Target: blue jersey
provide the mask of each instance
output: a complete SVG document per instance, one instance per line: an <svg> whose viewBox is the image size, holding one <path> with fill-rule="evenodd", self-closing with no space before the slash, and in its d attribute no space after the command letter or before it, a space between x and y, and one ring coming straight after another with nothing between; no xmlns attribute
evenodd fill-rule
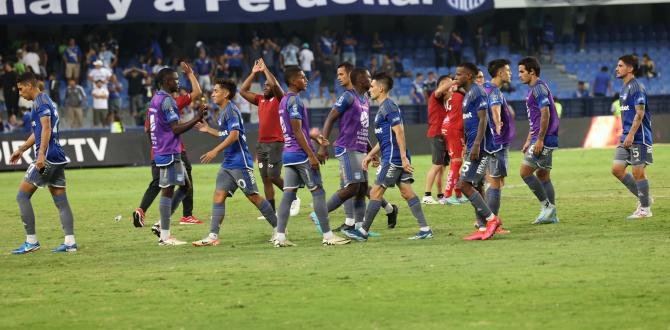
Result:
<svg viewBox="0 0 670 330"><path fill-rule="evenodd" d="M620 94L621 116L623 131L620 142L623 142L631 129L636 114L635 105L645 105L645 113L640 126L634 136L633 144L643 144L649 146L653 145L652 144L651 114L647 105L647 97L645 87L634 78L622 87Z"/></svg>
<svg viewBox="0 0 670 330"><path fill-rule="evenodd" d="M396 136L391 127L398 125L403 125L402 116L399 107L394 101L389 98L387 98L380 106L375 117L375 133L380 146L382 156L381 161L384 164L392 164L398 166L402 166L402 163ZM410 159L410 154L409 149L406 149L407 158Z"/></svg>
<svg viewBox="0 0 670 330"><path fill-rule="evenodd" d="M62 164L70 162L68 161L62 148L59 143L59 115L55 104L46 93L40 93L33 101L32 111L31 112L32 128L35 139L34 149L35 157L36 159L42 143L48 143L45 155L45 159L52 164ZM51 133L49 141L41 141L42 128L41 117L50 117L51 125Z"/></svg>
<svg viewBox="0 0 670 330"><path fill-rule="evenodd" d="M246 140L245 131L241 117L241 113L234 103L229 102L227 106L222 110L218 120L219 128L219 135L222 142L229 136L231 131L236 130L240 133L237 140L223 150L224 158L221 166L226 169L253 169L253 161L249 152Z"/></svg>
<svg viewBox="0 0 670 330"><path fill-rule="evenodd" d="M474 83L463 99L462 107L464 130L466 141L466 148L467 152L470 152L478 132L479 120L478 113L483 110L487 118L489 108L488 97L483 87ZM483 140L481 142L479 152L486 151L492 152L500 149L500 146L496 145L487 120L485 127Z"/></svg>
<svg viewBox="0 0 670 330"><path fill-rule="evenodd" d="M501 148L507 146L512 140L514 134L513 127L513 120L506 100L500 89L492 83L486 82L483 86L488 96L489 109L488 112L488 122L495 144L499 144ZM495 130L495 125L492 114L493 107L497 105L500 106L500 118L502 125L500 135ZM499 150L486 150L489 152L494 152Z"/></svg>

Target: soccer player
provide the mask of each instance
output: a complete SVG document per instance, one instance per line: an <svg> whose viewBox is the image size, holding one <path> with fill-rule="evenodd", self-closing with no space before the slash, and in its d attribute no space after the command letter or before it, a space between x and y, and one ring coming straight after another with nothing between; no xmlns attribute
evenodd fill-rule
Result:
<svg viewBox="0 0 670 330"><path fill-rule="evenodd" d="M559 220L556 215L555 197L554 188L551 182L550 173L552 166L552 153L558 146L558 135L559 121L551 92L546 83L540 79L540 63L535 57L525 57L518 64L520 79L522 83L529 85L529 89L527 97L526 104L528 110L529 132L527 139L522 149L525 154L520 170L520 175L541 204L541 212L532 224L544 224L557 223Z"/></svg>
<svg viewBox="0 0 670 330"><path fill-rule="evenodd" d="M192 120L180 124L176 101L170 94L177 92L179 78L177 72L170 68L162 68L156 76L160 89L153 97L147 110L149 114L149 129L155 163L159 170L159 185L161 189L161 194L159 207L160 215L160 231L158 244L162 246L171 246L187 244L170 235L170 217L172 213L172 202L175 185L187 190L191 184L190 180L186 174L184 164L181 158L181 134L191 129L203 118L206 111L206 104L200 107Z"/></svg>
<svg viewBox="0 0 670 330"><path fill-rule="evenodd" d="M381 151L381 167L377 175L376 181L370 192L370 200L366 211L364 225L357 230L348 230L348 236L364 242L368 237L368 232L380 208L382 198L387 188L398 185L401 195L406 201L420 228L419 232L409 239L423 239L432 238L433 232L427 223L421 208L421 203L412 189L411 184L414 180L412 174L414 170L411 164L409 150L407 150L402 117L399 107L388 95L393 86L393 78L384 72L373 75L369 92L372 99L378 102L380 106L375 118L375 132L378 142L362 161L363 170L367 170L369 164L374 161L376 155Z"/></svg>
<svg viewBox="0 0 670 330"><path fill-rule="evenodd" d="M481 86L485 83L485 79L484 72L482 70L478 70L476 78L476 83Z"/></svg>
<svg viewBox="0 0 670 330"><path fill-rule="evenodd" d="M320 226L323 233L322 245L339 245L348 244L350 240L337 236L330 230L325 199L325 192L323 188L319 168L319 162L313 149L309 137L309 126L306 108L298 94L307 88L307 79L303 71L298 66L288 66L284 73L285 81L288 86L288 91L281 100L279 108L280 120L285 142L283 155L284 171L284 192L278 210L278 219L276 239L274 243L275 247L289 247L295 245L286 238L286 229L290 205L295 198L298 188L306 186L312 194L314 210L320 222Z"/></svg>
<svg viewBox="0 0 670 330"><path fill-rule="evenodd" d="M485 226L471 235L464 238L464 240L487 240L495 234L497 228L502 225L500 218L493 213L482 197L484 178L491 155L487 150L497 150L487 119L489 105L486 93L482 86L475 82L478 70L476 65L472 63L462 63L457 67L456 76L457 83L467 91L462 106L462 112L466 142L466 159L461 169L460 183L462 191L468 198L474 208L477 218L486 220Z"/></svg>
<svg viewBox="0 0 670 330"><path fill-rule="evenodd" d="M425 191L422 203L427 204L445 204L446 202L442 189L443 189L444 170L445 166L449 164L449 157L444 137L441 131L441 127L447 112L445 106L446 95L451 85L451 79L447 76L440 76L437 82L437 89L431 93L428 99L428 128L426 136L430 140L430 144L432 156L432 165L426 176ZM437 185L437 192L438 202L432 198L432 187L434 183Z"/></svg>
<svg viewBox="0 0 670 330"><path fill-rule="evenodd" d="M647 97L645 87L634 78L639 67L638 60L635 55L625 55L619 58L616 69L616 77L623 80L623 86L620 92L620 105L623 133L616 151L612 168L612 174L618 178L638 199L638 206L635 212L626 218L631 219L647 218L652 216L651 207L651 200L649 190L649 183L645 172L646 166L653 163L652 150L652 140L651 115L647 106ZM632 175L625 170L628 165L632 165Z"/></svg>
<svg viewBox="0 0 670 330"><path fill-rule="evenodd" d="M193 207L193 182L191 172L192 167L187 155L183 141L181 145L182 150L181 154L191 186L186 192L181 187L176 191L172 201L171 209L173 214L181 201L183 204L183 215L179 223L183 225L196 224L204 223L192 215ZM153 149L150 152L152 176L152 180L149 184L144 194L139 207L133 213L133 223L135 227L143 227L146 212L157 196L160 191L159 182L159 170L154 160ZM181 66L192 86L192 92L181 95L174 96L177 107L178 113L181 117L184 108L188 105L202 93L198 82L190 66L182 61ZM145 131L150 140L149 127L149 118L150 112L147 111L145 121ZM155 224L153 228L160 229L159 224ZM158 231L154 232L159 235Z"/></svg>
<svg viewBox="0 0 670 330"><path fill-rule="evenodd" d="M511 75L510 61L506 59L498 59L491 61L488 65L488 71L492 78L490 82L485 82L483 86L488 98L489 107L487 116L489 128L491 131L494 143L489 145L493 147L491 150L488 145L485 145L485 151L491 154L488 166L489 186L486 192L486 200L489 207L494 214L499 215L501 192L507 172L509 145L513 137L510 123L512 119L507 103L500 89L503 84L511 82L512 73ZM478 219L478 226L484 226L482 219Z"/></svg>
<svg viewBox="0 0 670 330"><path fill-rule="evenodd" d="M246 142L245 130L240 111L231 101L236 93L236 84L231 80L216 80L211 98L221 109L218 121L219 129L210 128L204 121L198 125L198 129L215 137L219 137L222 142L213 149L200 157L202 163L208 163L220 153L224 153L224 159L217 175L213 200L211 222L209 235L204 239L193 242L193 246L215 246L220 244L219 235L220 228L225 216L225 202L228 197L232 197L235 191L239 188L245 195L258 209L273 228L272 242L276 232L277 219L274 210L268 201L259 195L253 172L253 161Z"/></svg>
<svg viewBox="0 0 670 330"><path fill-rule="evenodd" d="M327 205L329 214L344 203L346 217L343 225L337 228L346 234L346 230L362 225L365 212L365 198L368 194L368 176L361 166L363 159L371 147L369 140L369 101L366 94L370 86L370 74L366 69L360 68L353 69L351 63L345 62L337 68L337 76L340 83L346 90L337 100L326 120L320 138L320 146L317 156L323 164L327 156L327 146L331 143L328 141L334 123L338 120L340 129L338 137L335 143L335 156L339 160L341 181L339 190L328 200ZM394 226L397 215L397 208L383 200L390 226ZM315 214L311 214L315 220Z"/></svg>
<svg viewBox="0 0 670 330"><path fill-rule="evenodd" d="M450 160L450 165L447 177L447 182L444 193L446 203L450 205L459 205L468 202L467 197L463 196L460 188L457 184L460 177L460 169L463 162L464 140L464 134L462 108L462 104L466 91L454 81L454 83L448 90L447 100L445 104L446 115L442 125L442 132L445 138Z"/></svg>
<svg viewBox="0 0 670 330"><path fill-rule="evenodd" d="M24 180L19 186L19 190L16 198L26 233L26 240L19 248L12 250L12 254L24 254L35 251L41 247L36 235L35 224L35 216L31 202L31 198L38 188L48 187L55 205L58 209L61 223L65 235L64 243L50 251L55 252L72 252L77 251L77 245L75 241L73 225L74 220L66 193L66 182L64 168L69 161L59 143L59 117L56 105L38 86L38 80L33 73L25 73L20 76L17 85L20 96L34 103L29 117L32 122L32 133L26 141L13 152L10 158L11 164L16 164L21 158L23 153L34 146L35 162L28 167Z"/></svg>
<svg viewBox="0 0 670 330"><path fill-rule="evenodd" d="M266 66L262 59L258 59L254 64L252 71L240 88L240 95L248 101L258 107L259 124L257 154L258 165L263 184L265 197L275 211L276 210L274 185L283 190L284 181L281 176L282 162L282 154L284 141L279 119L279 102L285 94L279 82ZM250 92L250 88L257 73L263 73L266 77L262 95ZM292 204L290 214L298 215L300 199L296 199Z"/></svg>

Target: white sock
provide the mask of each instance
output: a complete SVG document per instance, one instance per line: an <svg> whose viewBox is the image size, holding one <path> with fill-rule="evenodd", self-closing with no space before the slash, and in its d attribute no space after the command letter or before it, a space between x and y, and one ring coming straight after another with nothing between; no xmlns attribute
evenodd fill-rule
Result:
<svg viewBox="0 0 670 330"><path fill-rule="evenodd" d="M394 213L393 212L393 206L389 203L387 203L387 204L384 208L386 212L386 214Z"/></svg>
<svg viewBox="0 0 670 330"><path fill-rule="evenodd" d="M353 226L355 223L355 219L351 218L346 218L345 220L345 224L348 226Z"/></svg>
<svg viewBox="0 0 670 330"><path fill-rule="evenodd" d="M335 237L334 236L334 235L332 231L328 231L328 232L323 234L323 238L327 240L329 240Z"/></svg>
<svg viewBox="0 0 670 330"><path fill-rule="evenodd" d="M219 237L219 235L215 233L209 233L209 236L208 237L213 240L217 240Z"/></svg>
<svg viewBox="0 0 670 330"><path fill-rule="evenodd" d="M75 240L74 235L65 235L64 240L64 244L70 246L71 246L75 244Z"/></svg>
<svg viewBox="0 0 670 330"><path fill-rule="evenodd" d="M276 239L279 241L285 241L286 239L286 234L284 233L280 233L278 232L276 236Z"/></svg>
<svg viewBox="0 0 670 330"><path fill-rule="evenodd" d="M428 226L424 227L420 227L420 231L425 231L423 232L428 231L430 230L430 227Z"/></svg>
<svg viewBox="0 0 670 330"><path fill-rule="evenodd" d="M169 239L170 235L170 230L166 230L162 229L160 231L160 238L161 240L165 240Z"/></svg>
<svg viewBox="0 0 670 330"><path fill-rule="evenodd" d="M359 223L355 223L355 229L359 229L362 228L363 222L357 222Z"/></svg>
<svg viewBox="0 0 670 330"><path fill-rule="evenodd" d="M31 243L29 244L34 244L38 242L37 239L36 235L27 235L26 238L26 242Z"/></svg>
<svg viewBox="0 0 670 330"><path fill-rule="evenodd" d="M363 227L359 228L358 227L359 232L360 232L365 235L369 234L368 233Z"/></svg>
<svg viewBox="0 0 670 330"><path fill-rule="evenodd" d="M490 221L494 219L495 215L493 213L488 217L485 219L488 221Z"/></svg>

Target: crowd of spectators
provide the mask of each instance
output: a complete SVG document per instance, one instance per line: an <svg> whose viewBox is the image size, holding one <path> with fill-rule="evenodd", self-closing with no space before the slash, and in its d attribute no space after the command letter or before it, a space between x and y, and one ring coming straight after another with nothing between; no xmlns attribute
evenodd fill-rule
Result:
<svg viewBox="0 0 670 330"><path fill-rule="evenodd" d="M15 82L20 73L30 71L43 78L45 90L59 106L62 128L108 127L117 117L132 125L142 125L147 104L154 92L154 77L162 68L169 66L179 70L179 62L190 63L206 99L212 91L212 82L219 78L230 78L241 84L256 60L262 58L269 69L282 81L283 68L292 65L300 66L309 80L320 82L306 97L316 96L326 106L334 101L336 89L335 67L344 60L368 68L372 74L383 71L406 81L408 102L425 105L438 77L438 69L455 66L464 60L465 46L471 47L477 64L484 65L492 42L490 26L479 25L470 30L458 21L450 32L441 25L436 26L431 45L429 33L425 38L433 49L435 71L411 72L416 66L404 67L408 56L404 56L376 31L365 37L353 32L353 26L348 26L339 34L327 27L315 33L313 38L301 38L295 34L289 38L268 37L258 32L243 40L203 40L190 45L175 41L168 33L132 38L126 34L120 43L110 31L94 31L58 40L53 37L39 40L18 39L0 47L0 115L3 131L23 128L23 114L30 103L19 98ZM551 58L556 37L551 16L538 13L530 15L519 22L522 48L525 43L529 52L536 52ZM612 94L612 72L604 66L593 81L580 81L573 97L608 96ZM581 48L585 32L586 13L578 8L574 21L575 36ZM654 62L648 55L643 55L639 72L641 76L652 78L658 76ZM242 112L252 121L254 109L242 100L235 100ZM182 79L183 92L187 94L191 87L188 79ZM185 110L185 115L189 116L201 100L194 100L193 105ZM514 85L505 85L503 91L514 92ZM366 51L358 51L363 43ZM258 77L256 83L262 83L262 77Z"/></svg>

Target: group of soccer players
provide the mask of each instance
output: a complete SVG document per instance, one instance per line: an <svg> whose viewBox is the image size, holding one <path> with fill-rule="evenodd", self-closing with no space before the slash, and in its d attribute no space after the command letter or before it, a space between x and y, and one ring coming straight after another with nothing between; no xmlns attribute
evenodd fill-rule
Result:
<svg viewBox="0 0 670 330"><path fill-rule="evenodd" d="M253 172L253 159L248 149L242 116L232 100L238 91L234 81L222 80L215 81L212 101L219 107L217 128L210 127L203 119L209 109L205 101L191 121L180 121L179 105L173 96L177 92L179 76L173 69L164 68L157 75L158 91L151 100L147 115L147 133L150 138L161 196L159 205L160 221L155 227L159 245L170 246L187 244L170 235L170 218L176 207L191 191L192 180L187 170L180 135L193 128L219 139L219 144L200 158L202 163L210 162L221 152L225 157L217 175L212 205L210 232L204 239L192 242L193 246L214 246L220 244L219 233L225 214L225 201L239 188L273 228L270 241L277 247L294 247L287 234L287 222L299 188L306 187L311 192L314 210L312 218L322 236L322 245L344 245L353 240L364 241L375 235L370 230L377 213L384 207L391 227L395 226L398 208L382 199L386 189L397 185L420 229L411 239L426 239L434 236L422 210L421 203L412 188L414 170L406 143L402 114L399 106L388 96L393 87L393 78L384 72L371 76L368 70L344 63L338 67L338 78L346 91L340 96L329 114L321 134L311 134L307 110L300 96L309 82L299 67L288 67L284 73L287 92L259 59L240 91L241 95L259 106L261 137L257 153L266 199L259 194ZM479 69L472 62L458 65L454 77L440 77L437 89L430 98L446 111L441 141L448 151L451 163L445 191L447 199L463 194L474 207L477 230L464 240L485 240L505 231L499 216L501 193L507 173L509 145L514 134L513 119L500 87L511 80L511 63L504 58L489 62L490 82L478 82ZM26 73L17 81L21 96L33 102L32 115L33 135L11 155L11 163L17 163L28 149L34 146L36 160L28 169L16 197L26 232L26 242L11 253L22 254L39 250L31 198L37 188L48 186L60 215L66 240L53 252L73 252L78 248L74 238L73 217L65 192L64 168L68 161L58 141L58 112L55 105L41 89L34 75ZM550 176L553 152L558 146L558 118L550 90L540 78L540 63L529 56L518 63L520 81L530 86L526 102L530 129L524 147L520 175L541 204L541 211L533 224L558 223L554 190ZM626 55L619 59L615 74L625 82L621 94L623 134L611 171L638 199L638 208L629 218L651 217L649 186L644 167L652 162L651 118L646 105L646 89L633 78L639 64L634 56ZM339 165L340 188L327 201L319 167L327 160L330 134L335 121L339 121L340 132L333 146ZM348 238L337 236L330 227L329 213L344 204L347 217L339 230ZM374 118L374 132L378 141L373 147L368 136L370 99L380 106ZM266 76L263 96L250 93L249 86L258 72ZM433 156L432 179L441 174L448 159L443 153ZM370 186L367 171L370 164L378 167L375 182ZM283 190L281 201L275 210L273 185ZM135 213L134 225L144 226L144 215ZM195 88L188 100L198 96L199 88ZM633 165L632 175L626 173L627 165ZM184 64L184 70L193 82L188 66ZM485 181L490 187L484 192Z"/></svg>

